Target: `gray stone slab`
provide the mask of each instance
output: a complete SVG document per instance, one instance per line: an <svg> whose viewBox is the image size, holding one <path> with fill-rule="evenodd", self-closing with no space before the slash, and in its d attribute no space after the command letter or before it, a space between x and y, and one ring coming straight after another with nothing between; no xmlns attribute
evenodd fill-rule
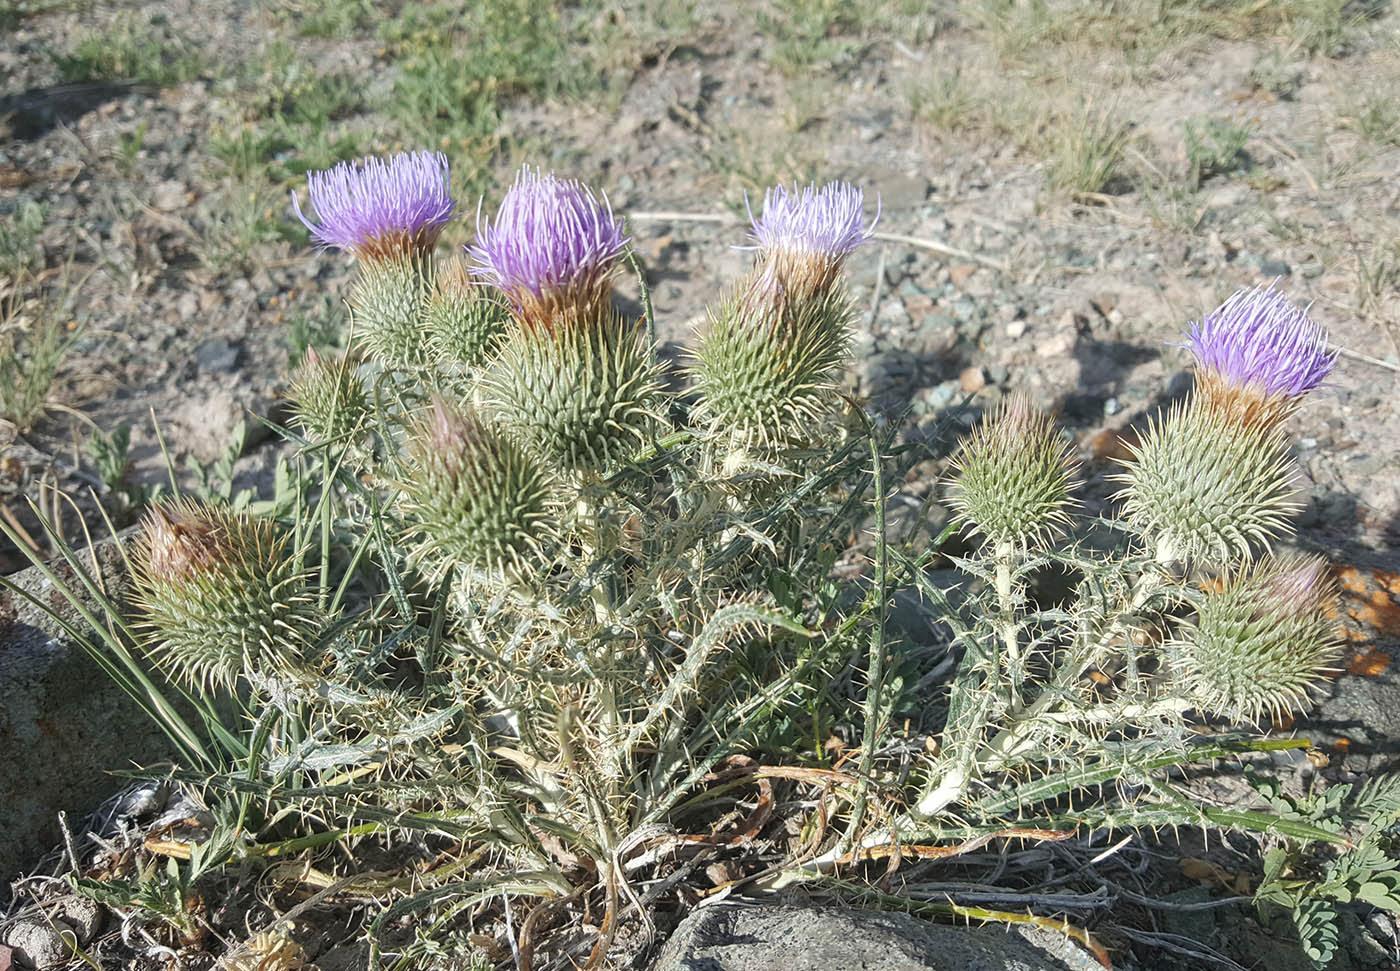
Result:
<svg viewBox="0 0 1400 971"><path fill-rule="evenodd" d="M51 619L22 597L0 590L0 895L11 879L35 864L42 855L62 843L56 815L63 809L74 826L123 784L109 774L110 770L154 762L171 755L172 745L150 718L131 700L81 647L68 639ZM37 570L29 569L8 578L68 619L76 620L75 611ZM95 548L108 591L119 598L128 586L116 544L108 540ZM91 569L91 553L82 552L83 562ZM66 568L54 567L62 578L71 578Z"/></svg>
<svg viewBox="0 0 1400 971"><path fill-rule="evenodd" d="M940 925L907 914L867 911L795 901L768 903L727 901L698 909L681 922L651 971L932 971L1091 971L1102 967L1070 939L1042 928Z"/></svg>

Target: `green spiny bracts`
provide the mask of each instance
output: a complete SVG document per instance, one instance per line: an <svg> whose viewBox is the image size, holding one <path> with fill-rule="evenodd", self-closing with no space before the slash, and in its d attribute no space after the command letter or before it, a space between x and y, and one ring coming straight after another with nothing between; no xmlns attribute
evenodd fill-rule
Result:
<svg viewBox="0 0 1400 971"><path fill-rule="evenodd" d="M357 375L353 362L347 354L327 359L309 347L302 363L293 377L290 395L293 406L293 418L315 444L351 438L361 426L369 412L368 398L363 384Z"/></svg>
<svg viewBox="0 0 1400 971"><path fill-rule="evenodd" d="M839 374L847 361L852 307L843 289L830 280L824 289L783 290L774 283L774 259L760 263L747 283L711 317L709 329L701 338L691 371L698 396L696 419L709 427L711 433L738 448L773 450L809 443L818 424L831 413L839 388Z"/></svg>
<svg viewBox="0 0 1400 971"><path fill-rule="evenodd" d="M1272 426L1237 423L1230 415L1192 403L1174 405L1164 418L1150 422L1123 473L1115 477L1126 485L1119 493L1125 517L1142 536L1155 544L1160 561L1201 560L1222 564L1236 557L1249 558L1272 539L1287 532L1289 520L1298 507L1292 500L1292 468L1283 436Z"/></svg>
<svg viewBox="0 0 1400 971"><path fill-rule="evenodd" d="M431 352L439 365L473 370L483 367L492 355L505 332L510 315L509 307L497 292L473 280L466 262L459 256L450 262L439 274L427 301L424 321Z"/></svg>
<svg viewBox="0 0 1400 971"><path fill-rule="evenodd" d="M358 276L349 298L357 335L376 361L389 368L416 371L427 365L430 351L424 332L424 314L432 282L431 263L427 257L401 257L360 263Z"/></svg>
<svg viewBox="0 0 1400 971"><path fill-rule="evenodd" d="M143 616L152 654L166 673L191 685L233 685L241 676L258 683L269 677L290 677L309 671L311 649L325 622L309 591L306 573L300 569L287 535L273 521L187 501L176 501L151 510L134 552L136 603Z"/></svg>
<svg viewBox="0 0 1400 971"><path fill-rule="evenodd" d="M412 556L438 578L458 566L510 577L521 576L532 562L537 564L541 548L555 537L553 487L542 465L501 432L474 415L464 414L439 399L434 401L408 441L409 473L403 487L406 498L405 513L413 531L424 538Z"/></svg>
<svg viewBox="0 0 1400 971"><path fill-rule="evenodd" d="M1206 593L1194 622L1184 623L1176 640L1168 644L1167 654L1172 671L1189 698L1200 709L1242 722L1308 707L1311 692L1332 673L1343 643L1336 616L1337 591L1324 561L1311 555L1278 559L1267 557Z"/></svg>
<svg viewBox="0 0 1400 971"><path fill-rule="evenodd" d="M977 532L996 546L1009 543L1022 547L1038 545L1067 526L1074 465L1067 446L1048 417L1036 411L1022 394L1011 394L991 420L985 421L964 441L954 464L951 500L961 524Z"/></svg>
<svg viewBox="0 0 1400 971"><path fill-rule="evenodd" d="M586 307L575 314L570 307L557 308L550 329L513 328L486 378L486 397L505 426L545 460L575 474L600 475L631 458L657 429L661 370L650 362L640 326L629 324L611 310Z"/></svg>

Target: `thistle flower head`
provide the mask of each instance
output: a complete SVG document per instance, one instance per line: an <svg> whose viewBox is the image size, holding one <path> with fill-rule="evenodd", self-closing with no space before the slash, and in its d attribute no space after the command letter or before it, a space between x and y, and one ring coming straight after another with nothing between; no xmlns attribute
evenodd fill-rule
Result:
<svg viewBox="0 0 1400 971"><path fill-rule="evenodd" d="M874 220L868 228L863 221L863 190L844 182L831 182L818 188L814 183L802 188L795 183L791 191L780 185L766 189L761 215L755 218L749 209L753 237L760 249L769 252L783 251L808 254L830 261L840 261L861 244L869 240L874 228Z"/></svg>
<svg viewBox="0 0 1400 971"><path fill-rule="evenodd" d="M1336 589L1324 561L1311 555L1266 559L1222 583L1204 597L1194 621L1184 625L1178 638L1168 646L1169 663L1178 681L1198 708L1236 720L1249 721L1307 707L1311 692L1330 675L1340 652L1341 638L1335 615Z"/></svg>
<svg viewBox="0 0 1400 971"><path fill-rule="evenodd" d="M955 462L951 499L961 523L985 536L992 544L1035 544L1068 523L1067 509L1074 478L1074 466L1067 446L1048 417L1037 411L1023 394L1008 395L995 416L981 425L964 441Z"/></svg>
<svg viewBox="0 0 1400 971"><path fill-rule="evenodd" d="M494 221L478 219L477 240L467 251L477 264L475 273L504 292L527 327L548 327L552 309L561 303L600 306L606 302L610 273L629 240L604 197L601 203L590 189L579 182L523 168L500 204Z"/></svg>
<svg viewBox="0 0 1400 971"><path fill-rule="evenodd" d="M159 582L172 585L190 582L215 569L233 554L226 530L222 529L217 519L204 514L195 506L177 503L153 507L144 518L144 564L147 575Z"/></svg>
<svg viewBox="0 0 1400 971"><path fill-rule="evenodd" d="M543 467L498 430L482 420L435 397L409 440L410 474L404 485L407 517L414 531L425 538L413 553L414 559L426 563L436 577L461 566L515 578L553 532L550 484Z"/></svg>
<svg viewBox="0 0 1400 971"><path fill-rule="evenodd" d="M1291 303L1283 294L1267 286L1241 290L1189 330L1189 344L1198 366L1198 393L1209 406L1231 414L1246 423L1276 424L1289 414L1303 394L1321 385L1334 367L1338 352L1327 350L1326 332L1309 318L1306 310Z"/></svg>
<svg viewBox="0 0 1400 971"><path fill-rule="evenodd" d="M819 432L838 395L841 369L848 357L851 306L842 289L829 290L821 299L754 301L754 290L742 288L736 296L711 313L708 328L701 336L691 371L698 396L695 417L709 426L710 431L746 453L756 448L770 453L809 443Z"/></svg>
<svg viewBox="0 0 1400 971"><path fill-rule="evenodd" d="M171 675L192 684L232 684L241 676L256 679L270 675L283 676L306 670L311 646L323 620L307 590L306 576L288 550L288 539L272 521L190 502L179 501L154 508L148 515L134 551L136 602L143 615L151 652Z"/></svg>
<svg viewBox="0 0 1400 971"><path fill-rule="evenodd" d="M424 312L424 325L430 349L437 364L449 368L476 369L485 364L503 335L509 316L505 303L496 291L473 279L464 257L459 255L448 262L436 277L435 286L428 295Z"/></svg>
<svg viewBox="0 0 1400 971"><path fill-rule="evenodd" d="M658 427L661 370L649 360L640 327L627 322L608 309L584 308L562 305L554 311L555 328L537 333L518 328L503 344L484 380L486 397L494 413L517 438L540 457L572 474L599 475L632 457Z"/></svg>
<svg viewBox="0 0 1400 971"><path fill-rule="evenodd" d="M453 217L455 205L449 194L448 163L446 155L422 151L395 155L385 159L368 157L358 162L342 162L328 170L308 174L308 193L320 225L314 224L304 216L294 191L292 199L296 214L321 245L349 250L364 260L417 256L430 252L447 222Z"/></svg>
<svg viewBox="0 0 1400 971"><path fill-rule="evenodd" d="M1154 542L1162 560L1200 560L1220 564L1237 557L1246 559L1288 530L1289 518L1298 508L1293 500L1293 469L1284 439L1275 424L1239 422L1238 415L1197 400L1174 408L1146 429L1117 479L1125 484L1117 497L1122 500L1125 517L1144 538Z"/></svg>
<svg viewBox="0 0 1400 971"><path fill-rule="evenodd" d="M368 396L358 376L350 355L343 354L325 358L312 347L308 347L302 363L293 376L289 396L293 405L293 419L317 442L329 442L350 436L359 428L369 411Z"/></svg>

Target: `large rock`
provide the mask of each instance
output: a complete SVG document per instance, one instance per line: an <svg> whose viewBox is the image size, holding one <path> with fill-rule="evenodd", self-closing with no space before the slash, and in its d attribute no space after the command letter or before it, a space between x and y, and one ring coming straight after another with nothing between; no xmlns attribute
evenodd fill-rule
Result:
<svg viewBox="0 0 1400 971"><path fill-rule="evenodd" d="M62 841L56 814L65 809L73 829L121 784L107 772L169 757L172 745L159 729L78 644L73 643L51 619L24 598L0 590L0 897L10 880ZM8 578L80 628L84 625L54 586L33 568ZM94 549L108 593L120 600L128 585L117 543L108 540ZM74 582L67 567L53 566L64 582ZM92 553L81 552L82 563L91 571Z"/></svg>
<svg viewBox="0 0 1400 971"><path fill-rule="evenodd" d="M938 971L1091 971L1102 967L1066 937L1041 928L970 927L933 924L902 913L873 912L798 902L762 903L727 901L696 910L681 923L653 967L653 971Z"/></svg>

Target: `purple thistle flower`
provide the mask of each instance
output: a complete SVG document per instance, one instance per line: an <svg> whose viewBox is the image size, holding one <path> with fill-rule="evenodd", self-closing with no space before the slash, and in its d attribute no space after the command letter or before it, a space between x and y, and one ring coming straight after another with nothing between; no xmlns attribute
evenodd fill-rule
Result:
<svg viewBox="0 0 1400 971"><path fill-rule="evenodd" d="M1327 349L1326 332L1309 318L1305 309L1298 307L1270 286L1237 291L1222 306L1189 329L1189 345L1200 368L1212 372L1227 385L1243 390L1252 386L1268 396L1295 399L1320 385L1333 369L1338 353Z"/></svg>
<svg viewBox="0 0 1400 971"><path fill-rule="evenodd" d="M369 157L359 162L342 162L328 170L308 173L308 195L321 224L315 225L303 215L295 192L291 195L297 216L322 246L346 249L368 259L426 253L436 242L443 227L454 215L455 205L449 194L448 161L443 153L419 152L398 154L385 159Z"/></svg>
<svg viewBox="0 0 1400 971"><path fill-rule="evenodd" d="M831 182L818 188L813 184L800 189L795 182L791 191L780 185L766 189L761 216L755 218L750 207L749 212L753 236L760 249L768 251L786 250L814 253L832 260L842 260L856 247L870 239L880 212L867 228L863 221L863 190L844 182Z"/></svg>
<svg viewBox="0 0 1400 971"><path fill-rule="evenodd" d="M605 296L601 288L617 259L629 241L605 198L600 203L591 190L576 180L565 180L523 167L502 200L493 223L478 216L477 241L467 251L478 265L472 271L502 290L520 311L528 305L548 308L554 296L568 294L588 300Z"/></svg>

